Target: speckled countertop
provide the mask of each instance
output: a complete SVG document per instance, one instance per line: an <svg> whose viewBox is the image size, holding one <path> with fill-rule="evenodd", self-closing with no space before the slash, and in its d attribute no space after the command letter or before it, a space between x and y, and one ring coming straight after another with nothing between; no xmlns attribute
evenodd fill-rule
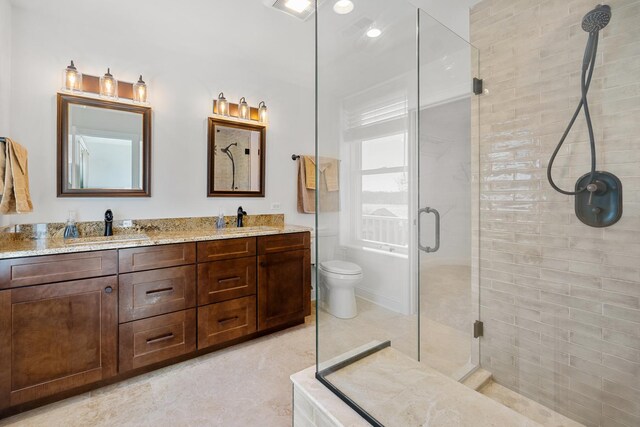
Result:
<svg viewBox="0 0 640 427"><path fill-rule="evenodd" d="M77 239L65 239L58 237L51 237L36 239L19 239L11 240L7 239L0 241L0 259L68 253L115 249L201 241L280 234L304 232L313 231L308 227L289 225L271 225L267 226L250 226L241 228L231 227L218 230L213 228L196 230L149 231L133 234L116 234L110 237L90 236Z"/></svg>

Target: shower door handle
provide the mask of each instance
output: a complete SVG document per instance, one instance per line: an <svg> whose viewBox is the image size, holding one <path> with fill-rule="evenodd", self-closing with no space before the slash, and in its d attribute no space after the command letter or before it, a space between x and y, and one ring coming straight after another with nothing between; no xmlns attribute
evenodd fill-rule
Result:
<svg viewBox="0 0 640 427"><path fill-rule="evenodd" d="M438 251L440 246L440 215L438 211L433 208L428 207L418 210L418 223L421 224L420 220L422 213L433 213L435 217L435 247L423 246L420 242L420 226L419 228L418 241L418 245L419 249L427 253L432 253Z"/></svg>

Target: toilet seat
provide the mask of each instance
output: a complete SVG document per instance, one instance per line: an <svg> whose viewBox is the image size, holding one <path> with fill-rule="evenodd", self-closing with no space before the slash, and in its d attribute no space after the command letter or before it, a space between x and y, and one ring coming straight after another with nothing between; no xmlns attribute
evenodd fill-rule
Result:
<svg viewBox="0 0 640 427"><path fill-rule="evenodd" d="M341 275L358 275L362 274L362 268L356 264L350 262L338 260L332 260L328 261L324 261L320 263L320 268L324 271Z"/></svg>

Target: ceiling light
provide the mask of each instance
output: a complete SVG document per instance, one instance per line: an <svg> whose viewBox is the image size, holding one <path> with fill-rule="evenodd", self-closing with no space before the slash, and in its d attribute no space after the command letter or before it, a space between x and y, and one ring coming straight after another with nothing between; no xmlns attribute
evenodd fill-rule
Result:
<svg viewBox="0 0 640 427"><path fill-rule="evenodd" d="M353 11L354 7L354 5L352 1L348 0L339 0L334 4L333 9L337 14L347 14Z"/></svg>
<svg viewBox="0 0 640 427"><path fill-rule="evenodd" d="M371 38L376 38L380 36L382 32L380 29L376 28L370 28L366 33L367 36Z"/></svg>
<svg viewBox="0 0 640 427"><path fill-rule="evenodd" d="M307 0L287 0L285 4L286 7L294 11L299 14L303 12L311 5L311 1Z"/></svg>

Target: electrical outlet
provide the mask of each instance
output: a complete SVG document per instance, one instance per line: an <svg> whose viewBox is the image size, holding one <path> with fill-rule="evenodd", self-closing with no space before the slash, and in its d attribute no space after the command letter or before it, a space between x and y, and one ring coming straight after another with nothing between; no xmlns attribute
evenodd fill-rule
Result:
<svg viewBox="0 0 640 427"><path fill-rule="evenodd" d="M122 225L123 228L133 227L131 226L133 225L132 220L123 220Z"/></svg>
<svg viewBox="0 0 640 427"><path fill-rule="evenodd" d="M281 208L281 206L280 202L273 202L275 203L271 203L271 210L277 210Z"/></svg>

